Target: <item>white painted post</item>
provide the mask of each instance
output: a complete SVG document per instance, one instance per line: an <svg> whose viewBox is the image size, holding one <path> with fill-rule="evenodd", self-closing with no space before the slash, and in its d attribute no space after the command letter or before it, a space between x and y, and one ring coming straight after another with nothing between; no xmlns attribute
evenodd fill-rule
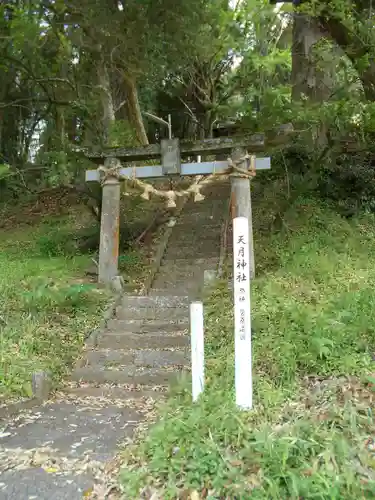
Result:
<svg viewBox="0 0 375 500"><path fill-rule="evenodd" d="M193 402L197 401L198 397L204 391L204 331L203 310L203 306L202 302L194 302L190 304L190 320L191 342L191 354L192 376L192 390Z"/></svg>
<svg viewBox="0 0 375 500"><path fill-rule="evenodd" d="M252 363L251 314L250 291L250 270L249 247L249 220L245 217L237 217L233 219L233 256L234 260L233 267L234 295L234 318L235 324L234 328L235 340L235 378L236 404L242 409L247 410L252 408Z"/></svg>

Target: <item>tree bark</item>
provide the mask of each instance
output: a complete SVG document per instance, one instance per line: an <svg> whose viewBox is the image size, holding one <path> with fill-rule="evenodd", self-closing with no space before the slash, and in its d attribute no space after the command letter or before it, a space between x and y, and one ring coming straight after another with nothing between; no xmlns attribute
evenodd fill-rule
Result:
<svg viewBox="0 0 375 500"><path fill-rule="evenodd" d="M292 64L292 99L295 101L303 101L305 98L309 104L316 103L322 103L329 100L332 94L335 82L334 75L335 68L330 62L326 62L318 53L320 42L326 37L316 20L307 15L295 13L293 27ZM306 140L312 142L312 146L324 147L327 143L327 130L326 125L322 122L311 130L306 137Z"/></svg>
<svg viewBox="0 0 375 500"><path fill-rule="evenodd" d="M61 108L63 107L56 106L55 115L55 124L56 142L61 150L65 152L65 120L64 109Z"/></svg>
<svg viewBox="0 0 375 500"><path fill-rule="evenodd" d="M108 71L105 61L102 59L98 61L97 68L97 72L98 82L100 90L100 95L102 107L102 141L106 146L110 146L109 142L110 138L110 133L112 126L116 119L112 96L111 87Z"/></svg>
<svg viewBox="0 0 375 500"><path fill-rule="evenodd" d="M131 77L124 74L124 82L126 90L127 98L127 110L129 122L133 127L135 131L137 138L141 145L148 145L149 143L146 131L144 125L140 106L138 97L138 93L136 84L135 80Z"/></svg>
<svg viewBox="0 0 375 500"><path fill-rule="evenodd" d="M294 16L293 35L292 58L292 98L297 101L304 95L311 100L317 102L321 102L329 98L331 94L333 86L333 68L331 68L317 57L316 51L318 43L325 37L318 24L314 19L309 16L295 13Z"/></svg>

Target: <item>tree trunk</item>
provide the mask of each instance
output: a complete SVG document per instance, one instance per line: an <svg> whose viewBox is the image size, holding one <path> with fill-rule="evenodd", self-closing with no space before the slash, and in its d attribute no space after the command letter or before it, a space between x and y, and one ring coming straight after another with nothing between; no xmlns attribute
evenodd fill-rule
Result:
<svg viewBox="0 0 375 500"><path fill-rule="evenodd" d="M102 107L102 140L103 144L109 146L110 138L110 134L112 126L115 121L115 113L112 96L111 87L108 71L107 67L103 59L98 61L97 68L97 72L98 82L100 90L100 95Z"/></svg>
<svg viewBox="0 0 375 500"><path fill-rule="evenodd" d="M144 125L140 106L138 97L138 93L137 89L136 84L133 78L129 76L124 74L124 83L126 88L127 100L127 110L129 122L133 127L135 131L137 138L141 145L148 145L149 143L146 131Z"/></svg>
<svg viewBox="0 0 375 500"><path fill-rule="evenodd" d="M215 117L213 112L211 111L213 110L207 110L205 114L204 126L205 132L205 139L209 139L213 138L213 126L215 121Z"/></svg>
<svg viewBox="0 0 375 500"><path fill-rule="evenodd" d="M101 141L104 146L110 146L111 136L111 132L113 124L116 120L111 88L111 84L107 67L103 57L99 57L97 64L97 73L98 83L100 90L100 94L102 113ZM101 222L102 214L102 202L101 195L97 207L97 217ZM100 191L102 192L102 187Z"/></svg>
<svg viewBox="0 0 375 500"><path fill-rule="evenodd" d="M294 13L292 56L292 96L293 100L300 100L303 95L315 102L322 102L330 97L333 87L333 68L328 67L317 55L317 44L325 37L316 21L308 16Z"/></svg>
<svg viewBox="0 0 375 500"><path fill-rule="evenodd" d="M56 140L56 144L60 150L65 151L65 119L64 110L61 106L57 106L55 112L55 128Z"/></svg>
<svg viewBox="0 0 375 500"><path fill-rule="evenodd" d="M329 100L333 91L334 85L334 65L324 60L318 52L319 44L324 39L324 34L319 27L319 24L311 17L303 14L295 13L293 27L292 62L292 100L304 102L304 98L310 105L313 103L322 103ZM325 123L320 123L305 140L312 142L312 146L324 147L327 143L327 131Z"/></svg>

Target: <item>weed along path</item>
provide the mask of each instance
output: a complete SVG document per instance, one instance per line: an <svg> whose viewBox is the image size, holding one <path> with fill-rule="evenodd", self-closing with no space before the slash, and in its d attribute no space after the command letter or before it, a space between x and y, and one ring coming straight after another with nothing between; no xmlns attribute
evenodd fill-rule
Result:
<svg viewBox="0 0 375 500"><path fill-rule="evenodd" d="M216 270L219 260L222 221L226 214L230 186L226 182L213 185L206 189L206 199L198 204L188 202L174 227L160 267L148 296L123 296L114 317L109 320L105 329L89 339L82 356L63 388L42 404L0 421L0 499L77 500L83 498L116 498L119 444L125 446L132 441L135 431L147 426L155 417L155 403L164 397L168 387L182 370L190 365L188 326L188 302L199 297L203 283L203 270Z"/></svg>

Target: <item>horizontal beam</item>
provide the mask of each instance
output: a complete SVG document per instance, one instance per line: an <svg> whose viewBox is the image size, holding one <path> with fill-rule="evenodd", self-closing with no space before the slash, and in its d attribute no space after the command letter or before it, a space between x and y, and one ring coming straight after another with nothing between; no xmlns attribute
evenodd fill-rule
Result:
<svg viewBox="0 0 375 500"><path fill-rule="evenodd" d="M236 148L244 148L250 153L261 153L276 147L288 144L295 133L292 124L284 124L266 132L252 135L225 137L195 141L188 141L184 140L180 142L180 149L182 157L193 155L210 155L225 154ZM103 150L77 147L73 148L74 152L83 154L92 161L98 164L103 163L105 159L111 157L128 162L133 161L139 161L157 159L161 159L161 148L160 144L153 144L134 148L110 148Z"/></svg>
<svg viewBox="0 0 375 500"><path fill-rule="evenodd" d="M216 162L186 163L181 165L181 176L208 175L214 173L224 173L228 168L228 161L218 161ZM127 178L131 178L135 176L137 178L159 178L164 176L162 165L155 165L153 166L139 166L134 168L124 167L119 172L122 177ZM256 170L265 170L271 168L271 161L269 156L264 158L256 158L255 166ZM86 181L100 181L100 172L97 170L88 170L86 173Z"/></svg>
<svg viewBox="0 0 375 500"><path fill-rule="evenodd" d="M181 141L180 146L181 156L211 154L213 155L228 152L234 148L241 147L248 149L250 153L260 152L264 150L264 134L256 134L250 136L226 137L196 141ZM160 162L161 152L161 148L160 144L152 144L150 145L134 148L110 148L98 151L81 148L75 148L74 151L83 153L86 157L95 162L99 163L103 162L105 158L111 157L126 161L132 161L158 159Z"/></svg>

